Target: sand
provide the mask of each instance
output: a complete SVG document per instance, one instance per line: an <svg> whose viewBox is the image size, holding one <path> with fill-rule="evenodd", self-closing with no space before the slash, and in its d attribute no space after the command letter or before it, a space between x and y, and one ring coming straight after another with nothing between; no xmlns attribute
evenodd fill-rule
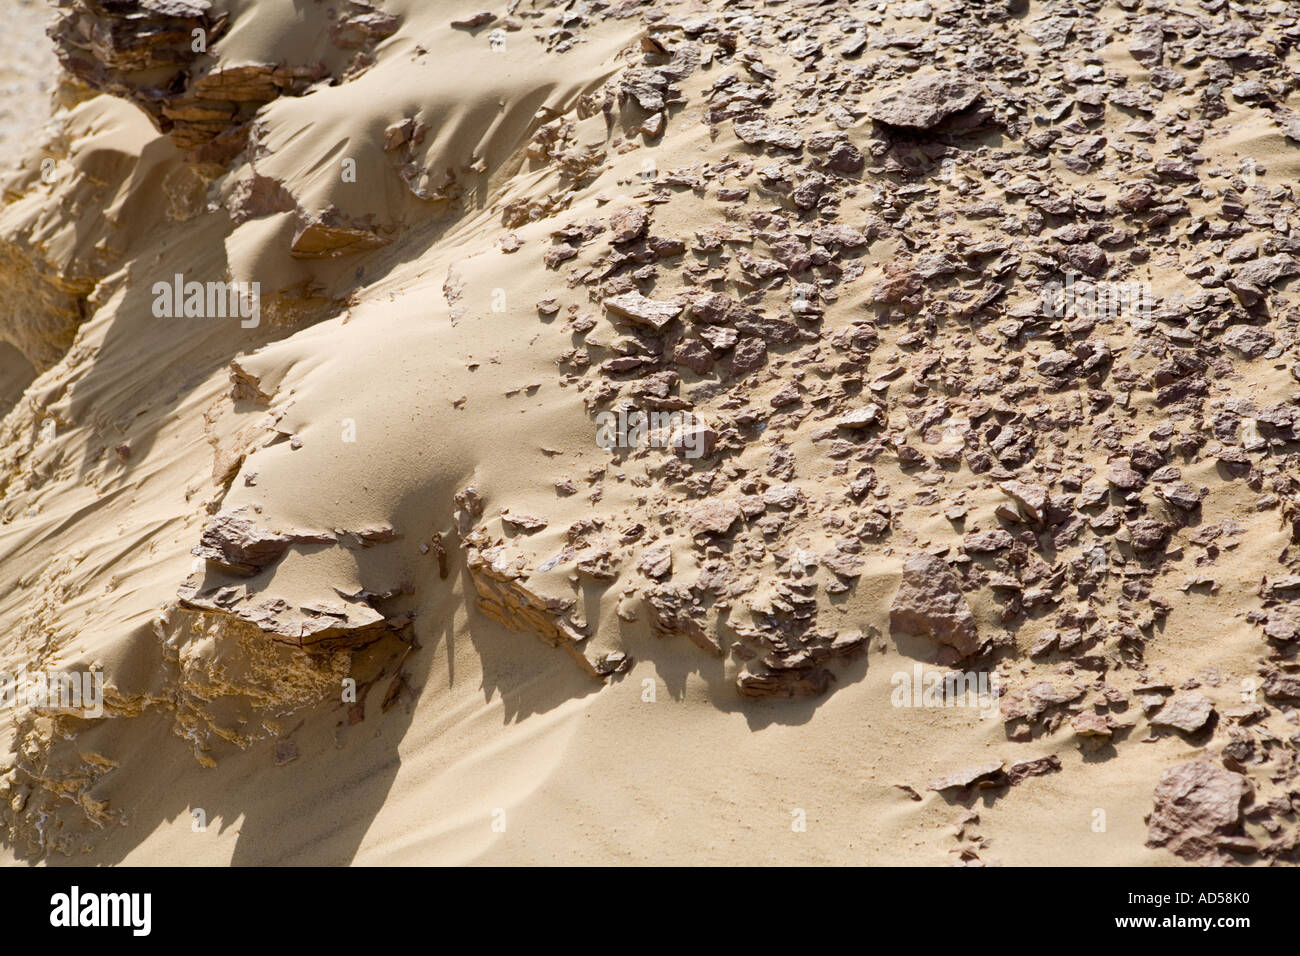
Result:
<svg viewBox="0 0 1300 956"><path fill-rule="evenodd" d="M1136 42L1158 5L1109 2L1077 22L1038 2L981 20L932 4L616 4L600 10L519 0L499 9L464 3L301 4L216 0L153 18L170 30L112 50L81 42L105 14L72 1L52 39L25 42L0 100L0 163L10 166L0 224L0 670L102 674L102 716L25 703L0 709L1 857L10 864L546 864L1257 865L1293 862L1295 779L1294 486L1295 408L1293 270L1250 280L1248 265L1295 254L1295 51L1235 69L1269 87L1204 107L1215 57L1192 56L1189 22L1253 24L1235 40L1256 52L1297 25L1290 7L1262 21L1170 2L1161 65L1186 75L1172 88ZM1098 282L1139 283L1159 302L1152 316L1043 315L1042 284L1086 268ZM897 689L916 670L993 676L1003 706L897 706ZM600 447L598 416L620 406L698 416L702 432L668 430L640 449ZM937 104L871 105L912 77L957 68ZM1204 762L1217 774L1176 820L1156 788ZM1246 228L1218 212L1249 156ZM1176 703L1199 693L1212 710L1183 729L1158 725ZM256 284L257 311L212 308L227 283ZM1109 105L1081 90L1103 83L1158 103ZM176 275L205 287L195 316L169 293ZM0 9L36 34L45 11L17 2ZM1119 203L1138 179L1159 195L1140 210ZM907 580L916 554L938 555L940 572ZM1063 88L1083 105L1041 122ZM1197 152L1191 180L1158 162ZM1204 288L1222 296L1188 313L1175 307ZM1201 359L1196 372L1160 370L1181 354ZM1035 710L1044 681L1066 695Z"/></svg>

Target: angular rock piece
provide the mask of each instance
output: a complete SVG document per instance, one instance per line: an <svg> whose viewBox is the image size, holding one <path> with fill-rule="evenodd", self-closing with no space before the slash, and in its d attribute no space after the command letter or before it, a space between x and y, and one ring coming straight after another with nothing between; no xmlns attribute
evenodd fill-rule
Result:
<svg viewBox="0 0 1300 956"><path fill-rule="evenodd" d="M1108 738L1112 735L1114 728L1111 722L1106 716L1094 711L1085 711L1074 716L1070 721L1071 727L1078 736Z"/></svg>
<svg viewBox="0 0 1300 956"><path fill-rule="evenodd" d="M648 223L648 217L645 209L639 206L624 206L610 215L609 220L610 229L612 234L611 241L617 244L630 242L640 237L645 233Z"/></svg>
<svg viewBox="0 0 1300 956"><path fill-rule="evenodd" d="M1237 268L1235 278L1250 285L1263 288L1283 277L1293 275L1300 271L1300 263L1290 256L1281 254L1273 256L1256 259Z"/></svg>
<svg viewBox="0 0 1300 956"><path fill-rule="evenodd" d="M223 511L214 516L201 532L199 545L192 549L192 553L216 564L233 574L251 576L280 558L292 540L289 536L272 532L258 527L248 508L244 507L230 511Z"/></svg>
<svg viewBox="0 0 1300 956"><path fill-rule="evenodd" d="M256 218L280 212L291 212L297 208L295 200L279 180L262 176L250 168L248 175L236 182L232 189L227 205L231 219L237 224Z"/></svg>
<svg viewBox="0 0 1300 956"><path fill-rule="evenodd" d="M672 571L672 554L671 547L665 543L647 549L643 554L638 566L639 570L648 577L655 579L661 579Z"/></svg>
<svg viewBox="0 0 1300 956"><path fill-rule="evenodd" d="M1288 607L1276 608L1269 613L1264 625L1264 634L1269 640L1283 644L1300 641L1300 612Z"/></svg>
<svg viewBox="0 0 1300 956"><path fill-rule="evenodd" d="M452 28L461 29L473 29L490 23L497 19L496 15L490 11L489 10L479 11L468 17L452 20L450 24Z"/></svg>
<svg viewBox="0 0 1300 956"><path fill-rule="evenodd" d="M1129 53L1140 63L1149 68L1157 66L1163 61L1163 29L1158 17L1145 17L1133 25L1128 46Z"/></svg>
<svg viewBox="0 0 1300 956"><path fill-rule="evenodd" d="M1219 838L1232 834L1240 825L1242 804L1252 789L1246 777L1217 766L1204 759L1179 764L1164 771L1154 792L1154 809L1149 819L1147 847L1166 847L1182 858L1195 859L1214 852Z"/></svg>
<svg viewBox="0 0 1300 956"><path fill-rule="evenodd" d="M1048 492L1046 488L1040 485L1024 483L1017 481L1007 481L1000 484L999 488L1016 502L1032 522L1041 523L1049 501Z"/></svg>
<svg viewBox="0 0 1300 956"><path fill-rule="evenodd" d="M931 782L926 789L938 792L954 789L963 789L979 783L997 785L1005 782L1002 770L1002 761L994 760L965 768L945 775Z"/></svg>
<svg viewBox="0 0 1300 956"><path fill-rule="evenodd" d="M994 529L985 531L974 531L965 535L963 539L963 546L968 553L985 553L1010 548L1015 542L1011 534L1004 529Z"/></svg>
<svg viewBox="0 0 1300 956"><path fill-rule="evenodd" d="M709 457L717 447L718 434L713 428L702 422L681 423L672 431L669 440L669 445L677 457L692 459Z"/></svg>
<svg viewBox="0 0 1300 956"><path fill-rule="evenodd" d="M1300 674L1273 671L1266 676L1262 688L1267 697L1274 700L1281 700L1293 702L1300 701Z"/></svg>
<svg viewBox="0 0 1300 956"><path fill-rule="evenodd" d="M386 617L359 597L342 595L344 601L330 600L295 606L280 598L270 598L255 602L243 600L228 587L200 591L196 582L192 579L177 591L181 607L237 618L252 625L273 640L300 646L328 647L364 645L378 639L390 626Z"/></svg>
<svg viewBox="0 0 1300 956"><path fill-rule="evenodd" d="M1123 491L1132 491L1141 489L1145 483L1143 476L1129 465L1127 461L1117 461L1110 464L1107 469L1106 477L1110 484Z"/></svg>
<svg viewBox="0 0 1300 956"><path fill-rule="evenodd" d="M929 75L917 77L887 90L865 105L867 116L887 125L917 129L931 129L953 114L968 108L983 95L983 88L976 82L960 74L951 72L941 72Z"/></svg>
<svg viewBox="0 0 1300 956"><path fill-rule="evenodd" d="M1061 771L1061 760L1056 754L1040 758L1017 762L1008 767L1007 776L1009 784L1014 786L1031 776L1037 776Z"/></svg>
<svg viewBox="0 0 1300 956"><path fill-rule="evenodd" d="M548 645L565 651L593 678L603 680L606 675L582 652L580 646L588 637L569 617L574 602L571 597L540 593L531 579L526 555L513 550L480 528L462 536L461 541L465 550L466 562L478 595L477 606L484 615L514 631L531 632ZM469 511L478 495L468 487L457 496L458 504Z"/></svg>
<svg viewBox="0 0 1300 956"><path fill-rule="evenodd" d="M657 331L661 330L677 317L684 310L684 304L680 302L654 300L635 292L629 292L605 299L603 304L606 309L635 323L646 326Z"/></svg>
<svg viewBox="0 0 1300 956"><path fill-rule="evenodd" d="M735 501L725 500L711 500L700 503L691 510L689 518L689 526L692 535L710 534L717 535L726 534L741 515L740 507Z"/></svg>
<svg viewBox="0 0 1300 956"><path fill-rule="evenodd" d="M821 563L830 570L836 574L846 578L851 578L859 576L865 563L865 558L860 554L849 550L842 544L824 553L821 557Z"/></svg>
<svg viewBox="0 0 1300 956"><path fill-rule="evenodd" d="M658 637L685 636L698 647L714 657L721 658L725 655L714 631L707 627L703 610L688 589L667 584L662 584L645 591L645 603L652 631Z"/></svg>
<svg viewBox="0 0 1300 956"><path fill-rule="evenodd" d="M1005 719L1035 719L1051 709L1078 699L1084 695L1086 688L1078 685L1072 685L1064 691L1058 691L1050 682L1040 681L1019 693L1011 694L1003 698L1000 709Z"/></svg>
<svg viewBox="0 0 1300 956"><path fill-rule="evenodd" d="M857 430L867 428L880 423L883 416L883 412L879 405L872 403L851 410L842 415L836 423L837 427L849 430Z"/></svg>
<svg viewBox="0 0 1300 956"><path fill-rule="evenodd" d="M751 145L766 145L783 149L798 150L802 145L803 141L801 136L793 131L769 124L761 120L739 121L734 124L735 133L740 140Z"/></svg>
<svg viewBox="0 0 1300 956"><path fill-rule="evenodd" d="M962 592L956 575L942 558L923 552L910 556L903 564L902 579L891 609L891 629L912 634L928 636L942 644L953 647L964 657L976 652L980 645L975 619Z"/></svg>
<svg viewBox="0 0 1300 956"><path fill-rule="evenodd" d="M350 6L353 8L340 18L331 29L331 38L341 49L362 49L370 47L395 33L400 25L400 18L393 14L378 10L370 4L356 0L351 0Z"/></svg>
<svg viewBox="0 0 1300 956"><path fill-rule="evenodd" d="M747 666L737 675L736 684L741 696L751 698L786 698L798 696L818 696L828 689L833 679L831 672L819 667L800 668L759 673Z"/></svg>
<svg viewBox="0 0 1300 956"><path fill-rule="evenodd" d="M1214 712L1214 706L1208 698L1198 693L1187 693L1174 698L1156 715L1151 720L1152 725L1158 727L1169 727L1189 733L1193 733L1205 726Z"/></svg>
<svg viewBox="0 0 1300 956"><path fill-rule="evenodd" d="M335 258L375 249L388 244L391 240L379 234L374 226L367 222L357 221L332 208L311 216L300 211L290 248L291 256L301 259L318 259Z"/></svg>
<svg viewBox="0 0 1300 956"><path fill-rule="evenodd" d="M1193 487L1182 482L1173 485L1158 491L1157 494L1170 505L1186 511L1192 511L1200 506L1201 496Z"/></svg>
<svg viewBox="0 0 1300 956"><path fill-rule="evenodd" d="M1224 345L1248 359L1258 358L1263 355L1274 345L1275 336L1266 329L1250 325L1238 324L1229 327L1222 337Z"/></svg>
<svg viewBox="0 0 1300 956"><path fill-rule="evenodd" d="M501 519L504 524L516 530L531 533L544 529L548 523L546 519L528 514L507 511L503 511Z"/></svg>

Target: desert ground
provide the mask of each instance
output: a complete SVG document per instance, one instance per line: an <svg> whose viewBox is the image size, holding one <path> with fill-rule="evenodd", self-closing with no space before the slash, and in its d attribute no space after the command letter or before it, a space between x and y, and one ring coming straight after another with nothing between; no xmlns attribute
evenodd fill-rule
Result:
<svg viewBox="0 0 1300 956"><path fill-rule="evenodd" d="M0 70L0 852L6 864L689 864L1270 866L1295 863L1300 835L1300 307L1300 3L1220 0L564 0L133 0L0 1L10 37Z"/></svg>

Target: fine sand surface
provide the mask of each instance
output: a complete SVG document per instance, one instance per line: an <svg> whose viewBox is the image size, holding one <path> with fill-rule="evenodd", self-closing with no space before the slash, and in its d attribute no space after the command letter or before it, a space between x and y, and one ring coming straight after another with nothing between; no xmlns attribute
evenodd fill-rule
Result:
<svg viewBox="0 0 1300 956"><path fill-rule="evenodd" d="M102 716L21 701L0 710L0 853L9 864L532 864L1279 865L1295 860L1300 631L1300 432L1295 286L1300 269L1300 9L1290 3L1109 2L637 3L189 0L122 13L71 0L48 40L46 7L0 0L20 51L0 76L0 465L0 672L101 674ZM997 699L900 706L899 683L917 672L991 677ZM601 447L599 415L622 408L676 416L640 447ZM1045 309L1047 287L1141 289L1150 309ZM257 312L216 313L207 283L256 283ZM206 287L192 315L170 295L176 275Z"/></svg>
<svg viewBox="0 0 1300 956"><path fill-rule="evenodd" d="M57 83L58 64L53 47L45 35L45 28L54 18L54 7L39 0L3 0L0 4L0 22L4 24L6 50L0 65L0 161L7 167L19 160L34 141L41 125L50 118L52 94Z"/></svg>

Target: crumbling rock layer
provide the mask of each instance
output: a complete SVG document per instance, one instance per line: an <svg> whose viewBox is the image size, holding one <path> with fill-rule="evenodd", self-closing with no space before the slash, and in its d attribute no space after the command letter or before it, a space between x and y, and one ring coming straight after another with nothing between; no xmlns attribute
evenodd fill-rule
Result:
<svg viewBox="0 0 1300 956"><path fill-rule="evenodd" d="M146 112L158 127L195 160L223 165L243 148L249 131L248 123L261 107L282 95L298 96L331 74L326 49L299 62L219 63L215 49L231 24L231 11L217 0L129 0L122 2L59 0L61 15L49 31L64 70L91 88L128 99ZM348 66L334 78L354 75L372 61L374 45L396 32L400 19L357 0L344 0L342 14L320 35L337 51L355 51ZM325 28L326 11L318 8L308 12L313 22L299 29Z"/></svg>
<svg viewBox="0 0 1300 956"><path fill-rule="evenodd" d="M563 649L594 677L605 677L601 669L584 655L579 646L588 636L577 629L566 617L575 603L572 598L542 596L529 589L522 581L526 576L525 569L511 560L504 544L494 544L480 531L472 534L465 539L466 561L478 595L477 606L481 613L513 630L533 633L550 646Z"/></svg>

